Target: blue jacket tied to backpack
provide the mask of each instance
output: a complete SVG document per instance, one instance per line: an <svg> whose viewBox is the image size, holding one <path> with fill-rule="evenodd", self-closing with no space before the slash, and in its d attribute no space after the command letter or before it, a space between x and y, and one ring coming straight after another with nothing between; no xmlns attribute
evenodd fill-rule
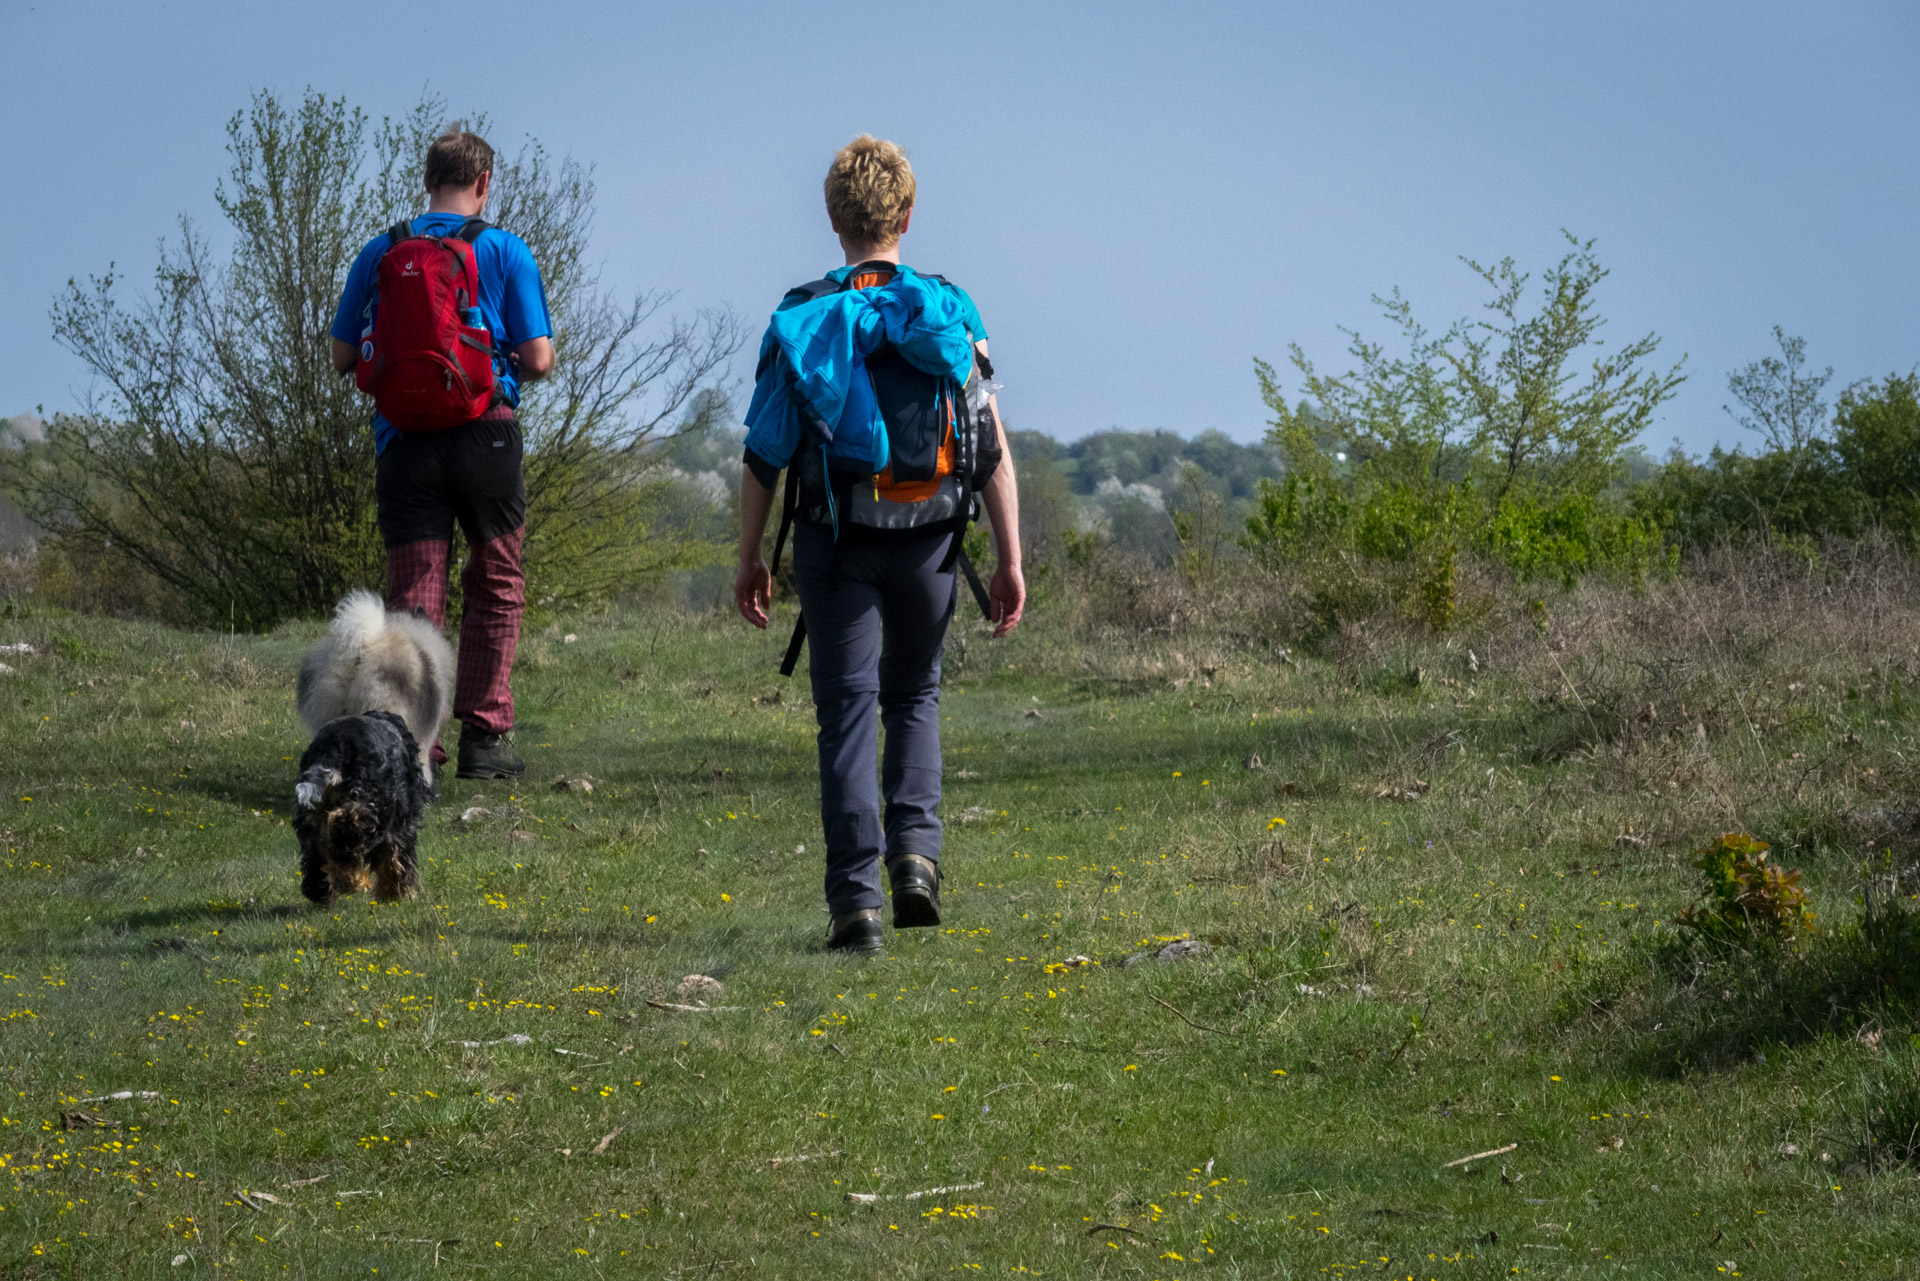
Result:
<svg viewBox="0 0 1920 1281"><path fill-rule="evenodd" d="M892 280L875 288L842 291L785 305L773 315L761 344L759 377L746 416L747 448L774 467L787 467L810 425L831 458L879 473L888 466L888 439L865 366L865 357L889 343L914 368L964 384L973 366L973 342L986 337L976 308L964 290L901 264ZM830 274L828 279L843 279L852 267Z"/></svg>

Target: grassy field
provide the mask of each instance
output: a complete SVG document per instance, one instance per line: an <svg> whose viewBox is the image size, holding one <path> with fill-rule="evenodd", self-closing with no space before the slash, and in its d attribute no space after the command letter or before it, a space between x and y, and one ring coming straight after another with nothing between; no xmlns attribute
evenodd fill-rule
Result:
<svg viewBox="0 0 1920 1281"><path fill-rule="evenodd" d="M947 928L901 935L868 963L825 954L810 703L774 671L785 632L683 616L577 618L529 637L516 681L531 779L520 787L452 783L422 833L422 899L311 910L299 896L288 809L300 736L290 686L310 629L239 639L67 616L16 600L0 614L0 642L33 644L0 679L0 1274L21 1277L915 1277L1025 1274L1066 1278L1911 1276L1920 1265L1920 1184L1904 1165L1866 1159L1865 1132L1903 1117L1915 1062L1899 957L1860 934L1861 857L1869 844L1903 855L1915 760L1906 690L1917 632L1905 605L1809 579L1792 600L1678 586L1641 598L1557 597L1469 643L1349 639L1315 658L1242 637L1149 641L1048 615L992 648L976 630L950 649L947 695ZM1731 829L1751 830L1806 873L1821 931L1799 949L1709 950L1682 939L1673 915L1698 893L1690 849ZM725 982L706 1013L664 1009L694 972ZM554 790L558 775L592 777L592 792Z"/></svg>

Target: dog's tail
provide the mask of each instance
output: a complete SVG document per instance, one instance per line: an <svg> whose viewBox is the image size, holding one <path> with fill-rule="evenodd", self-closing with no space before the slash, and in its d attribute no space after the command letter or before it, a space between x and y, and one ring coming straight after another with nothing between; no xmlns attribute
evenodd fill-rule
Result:
<svg viewBox="0 0 1920 1281"><path fill-rule="evenodd" d="M311 809L323 806L330 791L341 784L343 777L338 770L328 766L315 764L304 772L295 788L296 807L300 809Z"/></svg>
<svg viewBox="0 0 1920 1281"><path fill-rule="evenodd" d="M356 656L377 640L387 628L387 613L381 597L368 589L355 589L342 598L336 608L330 630L338 647L348 656Z"/></svg>
<svg viewBox="0 0 1920 1281"><path fill-rule="evenodd" d="M323 725L340 716L365 710L346 704L362 659L387 631L387 615L379 595L361 588L343 597L336 608L329 632L310 650L302 661L295 693L300 715L310 732L317 734Z"/></svg>

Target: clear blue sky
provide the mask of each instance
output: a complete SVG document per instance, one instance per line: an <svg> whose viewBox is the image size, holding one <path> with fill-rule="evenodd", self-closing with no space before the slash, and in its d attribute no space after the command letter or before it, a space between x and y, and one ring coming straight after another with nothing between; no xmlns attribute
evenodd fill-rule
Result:
<svg viewBox="0 0 1920 1281"><path fill-rule="evenodd" d="M677 289L685 305L732 304L757 327L783 289L837 263L818 188L834 147L864 129L904 143L921 179L908 259L967 285L987 317L1013 423L1069 438L1113 426L1256 436L1264 425L1250 358L1281 360L1292 340L1326 363L1341 355L1341 324L1375 330L1368 295L1399 285L1436 329L1482 299L1457 255L1549 263L1562 227L1595 238L1612 272L1601 302L1619 339L1654 329L1693 375L1646 443L1702 446L1741 435L1721 413L1728 370L1767 351L1774 322L1802 335L1841 381L1911 369L1920 353L1920 6L1905 3L1273 4L361 4L111 4L0 0L8 72L0 87L0 150L10 194L0 207L0 410L73 407L87 376L51 339L45 312L64 280L118 263L141 284L180 212L212 225L226 120L259 87L296 97L308 84L382 114L403 110L430 86L458 111L487 110L502 150L530 135L596 166L601 196L595 243L616 286Z"/></svg>

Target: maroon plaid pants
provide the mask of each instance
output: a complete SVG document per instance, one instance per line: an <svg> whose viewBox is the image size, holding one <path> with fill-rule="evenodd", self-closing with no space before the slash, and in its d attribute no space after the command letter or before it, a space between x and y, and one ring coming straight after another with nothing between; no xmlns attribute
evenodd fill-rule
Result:
<svg viewBox="0 0 1920 1281"><path fill-rule="evenodd" d="M502 537L469 546L469 558L462 573L463 609L460 625L453 713L458 720L489 733L505 733L514 727L514 707L509 679L525 602L521 557L524 527ZM404 544L387 548L388 582L386 605L389 610L421 609L435 626L444 628L448 596L450 542L435 540Z"/></svg>

